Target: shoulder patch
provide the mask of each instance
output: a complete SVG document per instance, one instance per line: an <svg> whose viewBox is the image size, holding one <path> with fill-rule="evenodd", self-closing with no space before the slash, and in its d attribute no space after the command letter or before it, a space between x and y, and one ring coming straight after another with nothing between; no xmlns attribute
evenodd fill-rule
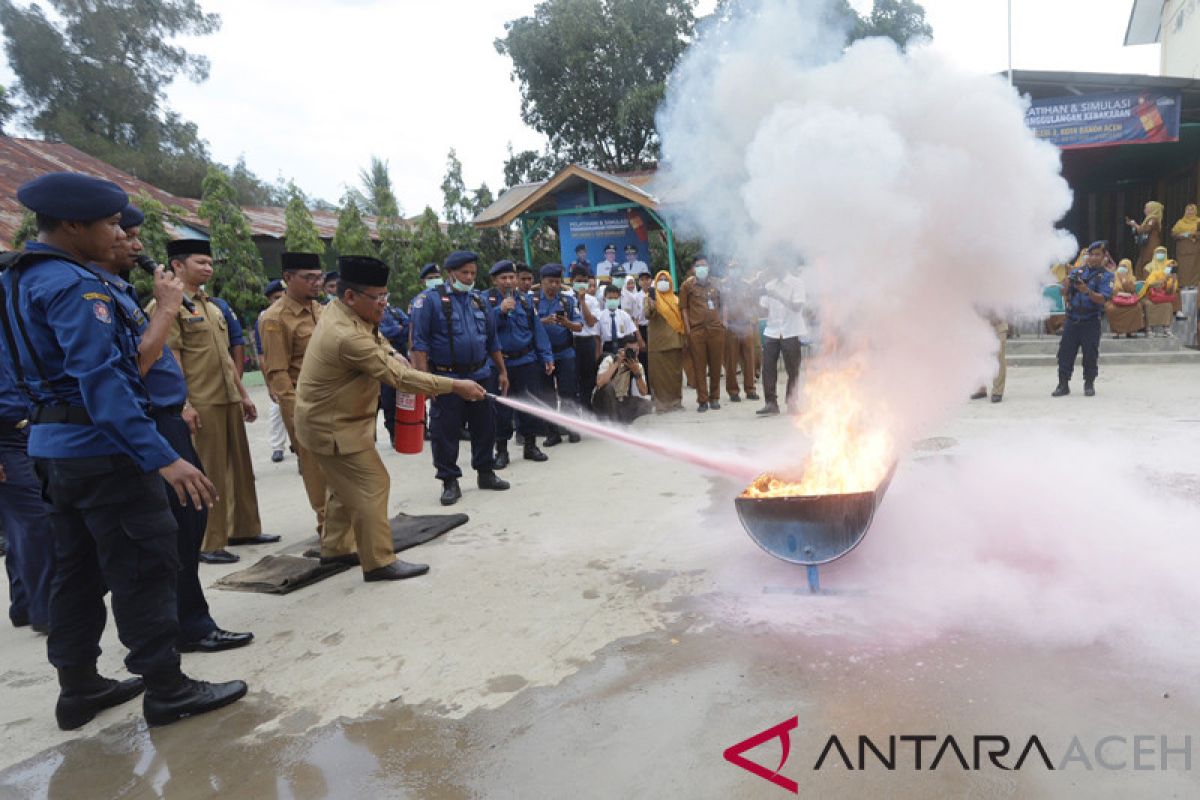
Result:
<svg viewBox="0 0 1200 800"><path fill-rule="evenodd" d="M112 318L111 313L108 307L104 302L98 301L93 303L93 315L101 322L107 324L112 324Z"/></svg>
<svg viewBox="0 0 1200 800"><path fill-rule="evenodd" d="M98 300L107 303L112 302L112 297L103 293L95 292L87 292L83 294L83 299L88 300Z"/></svg>
<svg viewBox="0 0 1200 800"><path fill-rule="evenodd" d="M412 309L418 309L422 308L425 300L424 295L418 295L412 302Z"/></svg>

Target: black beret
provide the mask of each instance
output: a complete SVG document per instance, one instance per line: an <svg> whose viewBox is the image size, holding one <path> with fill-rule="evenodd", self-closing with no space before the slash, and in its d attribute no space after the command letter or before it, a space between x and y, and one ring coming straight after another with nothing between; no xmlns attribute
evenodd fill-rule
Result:
<svg viewBox="0 0 1200 800"><path fill-rule="evenodd" d="M516 267L513 261L505 259L495 263L489 272L489 275L494 276L516 271Z"/></svg>
<svg viewBox="0 0 1200 800"><path fill-rule="evenodd" d="M440 272L440 268L436 263L430 262L423 266L419 274L419 278L423 280L431 276L437 276Z"/></svg>
<svg viewBox="0 0 1200 800"><path fill-rule="evenodd" d="M202 239L181 239L168 242L167 247L167 252L168 258L176 258L185 257L191 255L206 255L211 257L212 254L210 241Z"/></svg>
<svg viewBox="0 0 1200 800"><path fill-rule="evenodd" d="M130 203L122 210L119 224L121 228L127 230L142 225L145 220L145 215L138 207Z"/></svg>
<svg viewBox="0 0 1200 800"><path fill-rule="evenodd" d="M577 253L581 251L585 251L585 253L587 248L586 244L578 244L575 248L575 252Z"/></svg>
<svg viewBox="0 0 1200 800"><path fill-rule="evenodd" d="M476 262L480 259L476 253L469 251L454 251L447 256L444 263L444 268L448 270L455 270L467 264Z"/></svg>
<svg viewBox="0 0 1200 800"><path fill-rule="evenodd" d="M604 252L607 252L611 250L615 252L616 248L615 245L611 244L607 244L605 247Z"/></svg>
<svg viewBox="0 0 1200 800"><path fill-rule="evenodd" d="M341 256L337 261L341 279L347 282L368 287L384 287L388 284L389 270L385 263L376 258L364 256Z"/></svg>
<svg viewBox="0 0 1200 800"><path fill-rule="evenodd" d="M540 271L541 278L556 277L561 278L563 274L563 265L556 263L551 263L543 266Z"/></svg>
<svg viewBox="0 0 1200 800"><path fill-rule="evenodd" d="M270 297L269 296L278 292L284 291L285 287L280 279L274 279L267 283L263 290L264 296Z"/></svg>
<svg viewBox="0 0 1200 800"><path fill-rule="evenodd" d="M128 195L115 183L88 175L66 172L47 173L23 184L17 189L17 199L33 212L58 220L89 222L109 217L124 210L129 203Z"/></svg>
<svg viewBox="0 0 1200 800"><path fill-rule="evenodd" d="M293 252L285 252L281 254L282 269L286 271L311 270L322 270L322 265L321 260L319 255L313 253Z"/></svg>
<svg viewBox="0 0 1200 800"><path fill-rule="evenodd" d="M587 267L580 265L571 267L571 278L581 277L587 279L591 279L591 274Z"/></svg>
<svg viewBox="0 0 1200 800"><path fill-rule="evenodd" d="M515 266L517 273L526 273L533 274L533 271L531 267L523 262L517 262Z"/></svg>

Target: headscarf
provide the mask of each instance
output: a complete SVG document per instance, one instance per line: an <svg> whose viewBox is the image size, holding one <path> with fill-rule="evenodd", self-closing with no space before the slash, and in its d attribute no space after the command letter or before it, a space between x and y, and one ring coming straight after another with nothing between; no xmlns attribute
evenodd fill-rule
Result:
<svg viewBox="0 0 1200 800"><path fill-rule="evenodd" d="M1147 267L1151 272L1145 280L1141 291L1138 295L1139 299L1143 298L1147 295L1152 284L1165 284L1166 280L1165 267L1167 263L1166 260L1160 263L1156 258L1152 258ZM1160 246L1155 249L1154 257L1161 251L1164 255L1168 252L1166 247Z"/></svg>
<svg viewBox="0 0 1200 800"><path fill-rule="evenodd" d="M673 288L673 284L670 273L661 269L655 276L655 283L665 280L672 288L665 292L656 292L655 305L657 311L674 331L682 336L685 332L678 298Z"/></svg>
<svg viewBox="0 0 1200 800"><path fill-rule="evenodd" d="M1123 259L1119 262L1118 269L1124 267L1127 271L1124 273L1117 272L1115 278L1116 286L1115 291L1131 294L1136 290L1136 281L1133 275L1133 265L1130 259Z"/></svg>
<svg viewBox="0 0 1200 800"><path fill-rule="evenodd" d="M1190 216L1186 216L1186 209L1185 210L1185 216L1176 222L1172 229L1172 236L1178 236L1187 233L1195 234L1200 232L1200 215L1194 213ZM1186 208L1195 210L1197 204L1189 204Z"/></svg>
<svg viewBox="0 0 1200 800"><path fill-rule="evenodd" d="M1161 226L1164 213L1164 206L1161 202L1155 201L1148 201L1146 204L1146 219L1154 218L1158 220Z"/></svg>

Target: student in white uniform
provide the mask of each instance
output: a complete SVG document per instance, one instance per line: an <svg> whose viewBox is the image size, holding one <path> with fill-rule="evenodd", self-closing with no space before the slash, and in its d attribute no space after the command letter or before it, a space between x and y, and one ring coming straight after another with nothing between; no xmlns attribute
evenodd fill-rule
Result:
<svg viewBox="0 0 1200 800"><path fill-rule="evenodd" d="M763 334L763 359L762 374L765 396L765 406L757 411L758 416L780 414L777 396L778 362L782 354L787 375L787 384L785 397L789 413L797 413L796 390L801 362L801 339L808 334L804 313L806 298L804 283L796 273L785 273L765 284L759 304L767 310L767 322Z"/></svg>
<svg viewBox="0 0 1200 800"><path fill-rule="evenodd" d="M646 263L638 259L638 254L637 247L633 245L627 245L624 250L625 256L625 262L623 266L627 274L636 278L642 274L649 274L650 270Z"/></svg>

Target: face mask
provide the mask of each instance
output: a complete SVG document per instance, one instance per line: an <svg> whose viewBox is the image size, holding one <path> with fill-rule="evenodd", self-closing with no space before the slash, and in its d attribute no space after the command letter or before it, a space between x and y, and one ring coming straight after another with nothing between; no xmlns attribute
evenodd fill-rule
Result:
<svg viewBox="0 0 1200 800"><path fill-rule="evenodd" d="M1165 270L1165 274L1169 275L1172 273L1173 269L1172 267L1167 267Z"/></svg>
<svg viewBox="0 0 1200 800"><path fill-rule="evenodd" d="M444 282L442 278L438 277L439 278L432 278L426 279L425 284L427 288L436 288L441 286Z"/></svg>
<svg viewBox="0 0 1200 800"><path fill-rule="evenodd" d="M695 276L699 281L703 281L707 279L709 275L709 267L705 266L697 266L695 269Z"/></svg>
<svg viewBox="0 0 1200 800"><path fill-rule="evenodd" d="M616 299L606 299L605 303L607 310L613 311L618 309L620 306L620 301Z"/></svg>
<svg viewBox="0 0 1200 800"><path fill-rule="evenodd" d="M577 292L582 292L587 290L588 286L588 282L575 282L573 285L573 289Z"/></svg>
<svg viewBox="0 0 1200 800"><path fill-rule="evenodd" d="M461 282L457 279L454 279L453 283L453 287L455 291L462 293L467 292L473 288L473 284L466 284Z"/></svg>
<svg viewBox="0 0 1200 800"><path fill-rule="evenodd" d="M664 293L670 291L670 283L667 281L659 281L656 285L657 291Z"/></svg>
<svg viewBox="0 0 1200 800"><path fill-rule="evenodd" d="M1162 261L1166 259L1166 254L1161 253L1157 253L1156 255L1155 253L1155 260Z"/></svg>
<svg viewBox="0 0 1200 800"><path fill-rule="evenodd" d="M1119 267L1117 271L1118 273L1123 274L1127 274L1128 272L1128 268L1124 267Z"/></svg>

